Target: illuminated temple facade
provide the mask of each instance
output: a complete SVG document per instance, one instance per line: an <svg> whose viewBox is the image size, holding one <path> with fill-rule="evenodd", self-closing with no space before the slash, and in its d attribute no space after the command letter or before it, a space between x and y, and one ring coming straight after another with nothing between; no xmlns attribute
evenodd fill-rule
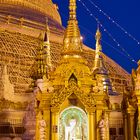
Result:
<svg viewBox="0 0 140 140"><path fill-rule="evenodd" d="M96 50L91 49L83 44L80 33L76 16L76 0L69 0L69 18L66 30L61 23L61 18L58 12L58 7L50 0L0 0L0 140L140 140L140 119L139 115L140 109L140 63L139 61L137 70L133 70L131 75L128 73L116 63L104 54L102 52L101 38L102 36L99 27L95 33L96 45Z"/></svg>

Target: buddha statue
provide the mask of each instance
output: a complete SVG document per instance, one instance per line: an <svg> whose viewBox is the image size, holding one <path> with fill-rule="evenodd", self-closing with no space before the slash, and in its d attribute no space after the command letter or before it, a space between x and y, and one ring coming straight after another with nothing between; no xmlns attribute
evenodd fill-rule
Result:
<svg viewBox="0 0 140 140"><path fill-rule="evenodd" d="M68 121L68 124L66 124L65 129L65 140L82 140L82 128L79 124L77 119L73 117Z"/></svg>

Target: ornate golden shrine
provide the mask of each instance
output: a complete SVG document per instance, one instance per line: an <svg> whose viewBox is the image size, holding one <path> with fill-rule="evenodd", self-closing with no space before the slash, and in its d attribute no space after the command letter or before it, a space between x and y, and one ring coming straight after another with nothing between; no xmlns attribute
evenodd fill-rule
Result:
<svg viewBox="0 0 140 140"><path fill-rule="evenodd" d="M128 91L123 96L118 99L123 102L122 107L123 110L118 113L113 117L121 120L119 131L120 131L124 124L124 137L120 136L110 137L111 130L109 125L114 121L111 115L115 115L113 111L121 109L119 105L114 106L110 103L114 101L113 97L118 95L113 91L109 76L102 57L102 47L100 42L101 38L101 34L98 28L96 34L96 45L94 65L92 69L88 67L87 62L82 55L83 51L82 46L82 42L80 32L78 26L78 22L76 18L76 0L70 0L69 10L70 10L68 25L66 29L64 37L63 44L62 58L59 64L53 72L48 73L46 70L45 65L47 65L43 60L43 56L42 54L38 60L39 72L40 73L36 75L41 75L37 81L36 99L36 110L37 114L36 127L36 140L40 139L65 140L69 139L80 140L107 140L115 138L132 140L136 136L133 131L135 126L132 119L136 116L136 105L133 100L131 104L129 98L127 102L125 97ZM78 117L78 108L85 112L85 117L87 122L83 123L82 121L80 125L80 117ZM51 91L45 86L49 84L51 85L48 87L53 87ZM45 122L43 126L39 122L43 120ZM77 111L74 111L73 107L77 107ZM48 70L50 70L50 65L48 65ZM126 104L130 104L126 108L125 107ZM43 132L45 133L40 132L43 127ZM84 117L84 115L81 115L81 118ZM126 122L126 115L128 120ZM124 120L120 119L124 117ZM47 47L49 48L49 44Z"/></svg>
<svg viewBox="0 0 140 140"><path fill-rule="evenodd" d="M40 140L38 139L52 140L72 138L74 139L95 140L112 140L116 138L120 140L133 140L135 136L139 136L139 68L132 73L134 85L132 89L130 75L122 69L110 59L102 53L102 47L100 42L101 36L100 30L97 28L96 37L96 48L95 52L85 47L82 42L80 32L78 26L78 22L76 18L76 0L70 0L70 15L67 28L64 35L63 46L61 44L63 33L63 28L57 23L61 23L57 15L54 19L55 11L53 16L49 15L49 19L51 16L54 20L52 25L52 19L47 23L28 20L24 18L19 18L11 16L5 16L5 14L1 14L1 27L0 36L2 49L0 50L1 58L1 86L1 102L0 109L2 110L0 118L0 123L3 127L8 121L8 126L12 127L16 131L17 127L16 126L18 123L19 130L23 127L22 120L27 131L22 130L25 136L6 133L6 136L11 137L19 137L25 140L30 139ZM36 9L39 12L44 13L43 9L45 9L43 4L33 7L39 2L20 1L18 0L14 2L9 0L1 1L4 11L5 4L9 3L17 8L24 5L24 8ZM35 81L34 94L32 94L32 81L31 76ZM79 120L82 118L87 118L84 122ZM12 31L13 26L17 32ZM76 131L80 132L81 135L75 132ZM74 133L71 129L75 128ZM4 134L0 133L3 138ZM9 108L9 112L5 110ZM50 0L47 2L52 3ZM66 117L63 116L67 113ZM80 117L76 114L79 113ZM45 34L44 38L42 34ZM30 90L28 87L30 84ZM6 117L2 114L6 114ZM13 43L15 47L13 48Z"/></svg>

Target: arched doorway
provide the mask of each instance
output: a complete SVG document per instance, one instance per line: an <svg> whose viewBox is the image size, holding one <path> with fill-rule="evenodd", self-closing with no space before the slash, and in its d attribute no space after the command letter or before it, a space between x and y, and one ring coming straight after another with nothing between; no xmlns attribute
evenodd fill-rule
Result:
<svg viewBox="0 0 140 140"><path fill-rule="evenodd" d="M77 107L69 107L67 108L60 113L59 122L59 140L88 140L88 123L87 123L88 121L86 113L81 109Z"/></svg>

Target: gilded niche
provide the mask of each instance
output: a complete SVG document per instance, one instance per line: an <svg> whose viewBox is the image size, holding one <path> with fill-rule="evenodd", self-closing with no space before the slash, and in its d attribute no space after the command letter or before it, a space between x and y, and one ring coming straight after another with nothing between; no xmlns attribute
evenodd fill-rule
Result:
<svg viewBox="0 0 140 140"><path fill-rule="evenodd" d="M54 95L51 100L51 106L54 107L59 107L70 95L75 94L78 99L82 102L84 106L89 108L90 107L95 107L96 101L95 103L94 95L90 93L88 94L84 94L84 91L77 85L77 81L73 79L70 79L69 84L67 87L65 87L58 89L54 91Z"/></svg>

